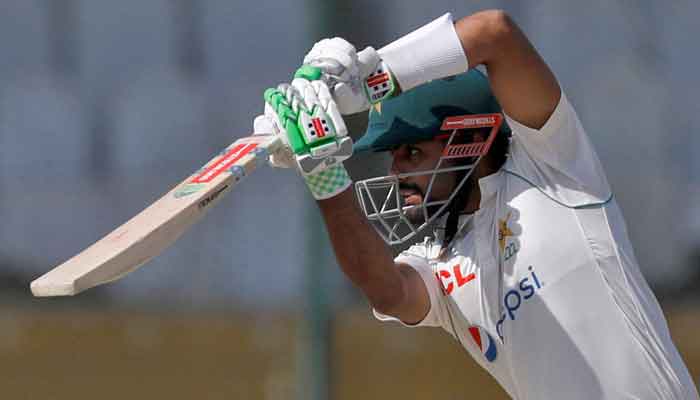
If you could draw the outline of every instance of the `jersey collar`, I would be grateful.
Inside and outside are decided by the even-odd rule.
[[[480,190],[480,208],[484,208],[495,196],[500,186],[501,186],[502,172],[500,169],[499,171],[481,178],[478,181],[479,186]]]
[[[478,179],[480,191],[480,208],[484,208],[495,196],[501,184],[501,179],[502,173],[500,170],[492,174]],[[468,232],[472,229],[473,221],[473,214],[462,214],[459,218],[459,222],[458,235]],[[436,240],[441,243],[444,238],[444,229],[447,219],[447,215],[441,217],[437,220],[433,229],[433,235]]]
[[[460,214],[458,221],[458,228],[456,236],[458,236],[470,231],[473,225],[473,214]],[[433,236],[435,241],[441,244],[444,239],[445,228],[447,216],[442,216],[438,221],[435,226],[433,230]]]

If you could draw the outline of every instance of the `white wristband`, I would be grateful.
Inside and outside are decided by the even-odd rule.
[[[468,71],[468,61],[459,38],[455,30],[451,14],[447,13],[437,19],[378,50],[382,60],[387,64],[400,86],[402,91],[406,91],[432,80],[459,74]]]

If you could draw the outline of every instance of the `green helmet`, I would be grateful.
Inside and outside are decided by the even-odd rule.
[[[488,79],[478,70],[472,69],[466,73],[430,82],[400,95],[377,104],[370,109],[368,126],[366,132],[354,145],[354,153],[369,151],[385,151],[402,144],[410,144],[431,139],[441,133],[440,128],[443,121],[446,117],[458,115],[501,113],[501,108],[491,91]],[[510,135],[510,129],[504,123],[499,130]]]
[[[447,215],[445,243],[449,243],[457,228],[456,221],[468,191],[467,180],[480,160],[489,150],[496,137],[507,138],[511,130],[504,124],[500,106],[491,92],[487,78],[476,69],[463,74],[431,82],[375,105],[370,111],[367,132],[354,144],[354,152],[358,153],[371,150],[377,152],[389,150],[399,146],[433,139],[439,135],[445,139],[445,148],[434,166],[420,171],[410,171],[357,181],[355,187],[361,207],[365,215],[383,239],[391,245],[405,243],[443,215]],[[405,194],[401,193],[403,183],[418,175],[430,175],[430,183],[423,191],[421,204],[407,204]],[[451,174],[457,176],[458,181],[448,198],[434,198],[432,190],[433,183],[439,174]],[[473,140],[466,131],[480,130],[482,134],[484,128],[490,128],[486,140]]]

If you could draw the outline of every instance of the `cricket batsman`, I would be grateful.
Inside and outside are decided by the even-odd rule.
[[[255,132],[280,134],[287,146],[270,160],[277,166],[298,168],[320,207],[339,264],[349,279],[363,291],[380,321],[397,321],[408,327],[428,326],[444,328],[514,399],[633,399],[698,400],[698,392],[669,334],[664,315],[638,267],[619,208],[591,142],[552,72],[518,27],[504,12],[489,10],[470,15],[455,22],[449,13],[378,50],[368,47],[359,52],[348,42],[339,38],[321,40],[312,47],[292,82],[265,91],[265,113],[254,120]],[[392,160],[388,175],[356,182],[354,186],[341,161],[367,151],[388,152]],[[351,147],[342,115],[370,111],[367,132]],[[417,242],[394,259],[389,246]]]

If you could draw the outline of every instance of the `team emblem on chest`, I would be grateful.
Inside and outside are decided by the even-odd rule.
[[[515,234],[509,226],[509,220],[512,214],[509,212],[504,219],[498,219],[498,242],[500,253],[505,261],[509,260],[518,252],[520,248],[517,240],[509,243],[508,238],[516,236]]]
[[[508,221],[511,215],[510,211],[504,219],[498,219],[498,235],[499,247],[502,253],[505,247],[507,237],[513,236],[513,232],[508,226]]]

